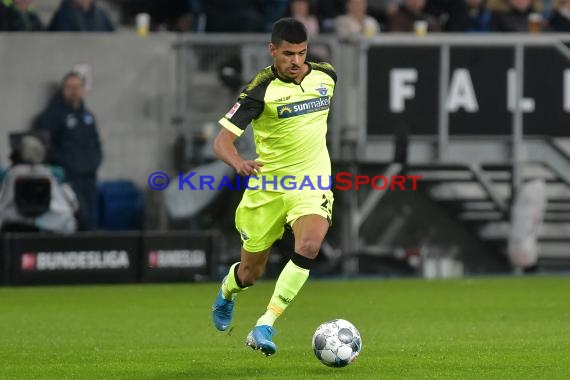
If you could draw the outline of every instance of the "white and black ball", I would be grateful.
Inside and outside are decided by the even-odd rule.
[[[316,357],[324,364],[331,367],[342,367],[346,366],[355,360],[361,352],[362,346],[362,340],[359,332],[355,326],[349,321],[342,319],[335,319],[324,323],[319,326],[313,336],[312,345]]]

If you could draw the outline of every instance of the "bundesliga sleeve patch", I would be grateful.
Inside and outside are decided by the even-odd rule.
[[[236,102],[232,108],[226,113],[225,117],[229,119],[231,119],[233,116],[237,111],[241,105],[239,102]]]

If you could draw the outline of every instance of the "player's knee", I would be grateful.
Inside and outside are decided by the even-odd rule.
[[[295,249],[297,253],[308,258],[313,259],[318,255],[321,245],[321,241],[315,239],[305,238],[307,239],[302,239],[296,243]]]

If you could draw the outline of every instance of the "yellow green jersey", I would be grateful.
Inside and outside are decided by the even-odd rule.
[[[280,77],[272,65],[259,72],[240,95],[237,102],[219,122],[224,127],[239,137],[250,123],[252,125],[258,160],[264,164],[260,174],[266,176],[294,176],[299,180],[308,175],[313,181],[320,176],[325,187],[329,181],[331,170],[330,160],[326,144],[327,120],[337,78],[334,69],[330,64],[306,62],[310,69],[300,84]]]

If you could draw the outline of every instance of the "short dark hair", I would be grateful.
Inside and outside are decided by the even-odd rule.
[[[272,34],[271,38],[271,42],[275,45],[279,45],[282,41],[286,41],[293,44],[299,44],[307,41],[308,37],[306,29],[303,23],[293,18],[281,18],[273,24]]]
[[[85,79],[79,72],[75,71],[70,71],[66,73],[61,82],[61,84],[63,87],[69,78],[75,77],[79,79],[83,83],[81,84],[85,85]]]

